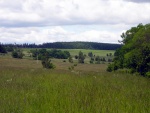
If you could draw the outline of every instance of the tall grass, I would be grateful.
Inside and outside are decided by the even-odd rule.
[[[98,72],[84,71],[79,71],[79,73],[75,70],[71,72],[65,69],[60,69],[50,70],[42,69],[42,67],[34,64],[35,62],[31,60],[1,59],[0,60],[0,113],[150,113],[150,79],[135,75],[116,73],[108,73],[104,71]],[[16,63],[12,62],[15,61]]]

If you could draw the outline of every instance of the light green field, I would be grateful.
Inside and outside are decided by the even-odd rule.
[[[111,73],[105,72],[107,64],[78,64],[73,71],[68,70],[68,67],[74,65],[67,62],[63,62],[63,60],[59,60],[53,59],[52,62],[56,65],[56,69],[53,70],[43,69],[41,63],[34,60],[28,59],[16,59],[8,57],[2,56],[0,58],[0,113],[150,113],[150,79],[142,77],[138,75],[132,75],[124,73],[115,72]]]
[[[96,50],[82,49],[60,49],[64,51],[69,51],[72,56],[78,55],[79,53],[79,51],[81,51],[85,54],[88,55],[89,52],[92,52],[94,54],[92,55],[99,56],[106,56],[107,53],[111,53],[114,54],[114,50]]]
[[[94,54],[92,55],[103,57],[101,58],[105,57],[106,61],[108,58],[114,59],[112,58],[114,57],[112,56],[106,57],[107,54],[112,53],[112,55],[114,55],[114,52],[116,51],[112,50],[92,50],[88,49],[90,50],[86,49],[58,49],[64,51],[69,51],[72,57],[73,57],[74,63],[77,63],[79,61],[75,59],[74,56],[79,54],[80,51],[82,51],[85,56],[86,54],[85,60],[84,60],[86,64],[89,64],[90,58],[89,56],[88,58],[88,53],[91,52]],[[36,48],[24,48],[22,49],[25,55],[24,58],[31,59],[33,58],[29,57],[29,53],[31,49],[32,50]],[[52,49],[48,49],[46,50],[50,50]],[[62,62],[61,59],[60,61]],[[67,59],[66,61],[68,61]],[[55,62],[55,59],[54,60]]]
[[[79,53],[79,51],[81,51],[85,54],[88,55],[89,52],[92,52],[94,54],[92,55],[99,56],[106,56],[107,53],[112,53],[112,55],[113,55],[115,51],[113,50],[97,50],[83,49],[58,49],[64,51],[69,51],[72,56],[78,55]],[[26,54],[31,50],[34,48],[23,48],[24,53]],[[49,50],[51,49],[46,49]]]

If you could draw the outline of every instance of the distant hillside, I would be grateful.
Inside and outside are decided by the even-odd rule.
[[[28,43],[22,44],[14,44],[16,45],[12,44],[5,44],[5,46],[14,47],[29,48],[48,48],[63,49],[88,49],[103,50],[116,50],[116,49],[121,47],[123,45],[119,44],[115,44],[105,43],[89,42],[55,42],[51,43],[45,43],[37,45],[35,44],[26,44]]]
[[[41,45],[38,46],[44,48],[49,48],[64,49],[89,49],[104,50],[116,50],[116,49],[121,47],[123,45],[117,44],[103,43],[89,42],[56,42],[54,43],[45,43]]]

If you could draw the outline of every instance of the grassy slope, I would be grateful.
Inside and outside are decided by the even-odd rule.
[[[25,59],[20,60],[7,57],[0,57],[0,106],[0,112],[5,113],[15,112],[16,113],[150,113],[150,79],[144,78],[143,77],[134,75],[117,73],[109,73],[105,72],[106,64],[99,64],[101,65],[94,64],[90,65],[90,64],[81,65],[83,64],[78,64],[74,71],[69,71],[67,66],[73,65],[66,62],[62,62],[58,60],[53,61],[57,68],[55,70],[51,70],[43,69],[40,63],[33,60]]]
[[[64,50],[71,52],[69,53],[73,56],[78,55],[79,51],[81,51],[85,54],[88,55],[89,52],[92,52],[94,55],[99,56],[106,56],[107,53],[111,53],[114,54],[114,50],[96,50],[82,49],[60,49],[62,50],[66,51]]]

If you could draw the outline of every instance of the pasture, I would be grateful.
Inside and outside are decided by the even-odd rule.
[[[150,113],[150,79],[137,75],[125,74],[127,73],[114,72],[110,73],[106,72],[107,64],[78,64],[74,68],[74,70],[68,70],[68,67],[74,65],[71,63],[65,62],[61,59],[51,59],[55,66],[56,64],[56,69],[52,70],[42,68],[41,62],[29,58],[23,59],[15,59],[8,56],[0,56],[0,112],[3,113]],[[102,56],[109,53],[108,50],[105,54],[104,51]],[[70,54],[74,55],[78,52],[73,52]]]

